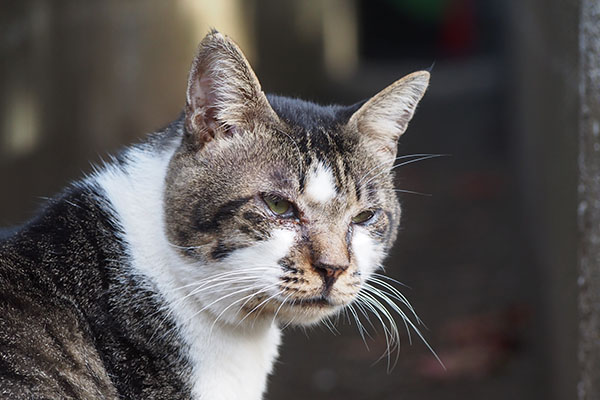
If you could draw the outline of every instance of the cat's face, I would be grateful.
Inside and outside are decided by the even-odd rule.
[[[233,43],[215,32],[203,41],[190,76],[184,140],[170,162],[165,197],[167,231],[170,242],[190,263],[180,278],[189,289],[185,295],[194,296],[204,310],[229,323],[275,318],[284,323],[311,324],[335,313],[355,300],[372,274],[380,265],[395,238],[401,211],[393,187],[391,170],[395,155],[396,140],[404,130],[427,85],[428,73],[417,73],[397,82],[360,107],[320,106],[296,100],[274,97],[267,100],[247,62]]]

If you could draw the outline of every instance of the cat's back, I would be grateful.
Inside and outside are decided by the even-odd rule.
[[[0,399],[70,399],[117,399],[117,395],[95,347],[84,317],[73,302],[58,288],[56,272],[62,270],[67,281],[73,260],[61,253],[60,246],[53,245],[51,237],[56,237],[55,232],[74,222],[72,221],[51,218],[52,210],[45,210],[37,218],[24,227],[0,231]]]
[[[53,399],[116,399],[117,395],[88,332],[75,309],[64,299],[46,296],[26,290],[3,279],[0,301],[0,398],[15,399],[32,399],[36,398]]]
[[[173,333],[175,329],[163,303],[130,268],[127,245],[121,237],[120,229],[105,192],[91,179],[74,185],[52,200],[31,221],[0,240],[0,399],[94,399],[145,398],[186,399],[190,397],[186,376],[190,370],[180,356],[182,346]],[[160,335],[154,335],[159,328],[163,329]]]

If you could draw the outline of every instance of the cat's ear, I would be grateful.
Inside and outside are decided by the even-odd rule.
[[[213,30],[201,42],[190,72],[188,83],[185,112],[185,124],[186,138],[197,148],[201,148],[208,142],[221,135],[233,134],[244,129],[250,129],[257,124],[277,117],[270,106],[255,74],[238,46],[229,38]]]
[[[351,117],[349,123],[356,127],[361,135],[365,136],[374,149],[384,157],[395,157],[397,149],[397,142],[400,136],[405,132],[409,122],[412,118],[418,103],[423,96],[428,86],[430,74],[426,71],[419,71],[406,76],[392,84],[374,96],[359,108]]]

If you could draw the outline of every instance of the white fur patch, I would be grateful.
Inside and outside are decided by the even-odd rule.
[[[290,248],[294,242],[295,238],[295,232],[285,229],[276,229],[271,232],[271,238],[263,242],[259,242],[255,245],[235,251],[225,259],[226,264],[243,265],[256,265],[271,264],[275,265],[278,261],[289,253]]]
[[[252,318],[246,319],[244,326],[237,326],[237,322],[244,317],[237,312],[252,293],[248,288],[260,282],[259,286],[270,289],[263,293],[269,297],[277,294],[281,267],[276,263],[287,254],[295,238],[294,232],[282,228],[272,232],[269,240],[235,251],[223,260],[205,267],[213,275],[223,272],[236,272],[234,282],[221,287],[217,292],[211,291],[199,293],[196,297],[201,305],[214,304],[210,307],[209,328],[196,329],[194,340],[196,351],[191,355],[199,368],[195,373],[197,381],[194,387],[194,398],[223,400],[236,399],[261,399],[266,385],[266,377],[271,372],[273,361],[277,358],[280,339],[280,332],[271,319],[257,321]],[[229,296],[226,302],[216,300],[224,296]],[[214,322],[214,316],[226,324]],[[248,273],[240,274],[243,269],[249,269]],[[248,284],[247,279],[252,280],[252,284]]]
[[[309,172],[305,189],[305,193],[309,200],[320,203],[325,203],[333,199],[337,194],[333,175],[331,169],[324,165],[323,163],[319,162],[316,167]]]
[[[178,144],[175,140],[168,150],[164,150],[160,153],[154,150],[130,149],[126,155],[127,161],[125,167],[108,166],[89,179],[97,182],[105,191],[112,208],[116,212],[115,221],[123,231],[123,238],[127,245],[130,262],[124,261],[124,267],[130,266],[130,273],[138,277],[140,282],[161,295],[168,305],[181,337],[189,348],[180,356],[191,364],[192,371],[192,399],[229,400],[260,400],[266,387],[266,379],[277,356],[280,339],[280,330],[270,321],[250,326],[233,327],[226,324],[216,324],[214,314],[207,312],[196,296],[185,297],[186,293],[180,289],[197,277],[196,271],[209,269],[183,259],[167,241],[163,205],[165,178],[169,162]],[[289,248],[293,241],[293,232],[279,231],[269,241],[234,253],[223,262],[230,266],[243,267],[242,260],[252,259],[256,264],[275,263]]]
[[[246,314],[242,307],[257,293],[275,299],[281,296],[280,287],[281,266],[277,262],[288,254],[295,239],[295,232],[285,229],[276,229],[271,232],[271,236],[268,240],[258,242],[248,247],[236,250],[222,260],[188,272],[188,280],[192,282],[210,279],[214,276],[223,276],[214,284],[219,285],[220,290],[213,290],[201,291],[194,295],[200,304],[206,304],[208,309],[219,321],[237,326]],[[254,317],[245,319],[246,324],[254,325],[256,321]],[[225,297],[224,301],[219,299]]]
[[[358,268],[364,278],[367,279],[379,266],[383,258],[383,254],[378,245],[362,228],[356,226],[352,240],[352,247],[357,263]]]

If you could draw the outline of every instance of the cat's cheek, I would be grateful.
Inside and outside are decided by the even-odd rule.
[[[296,232],[292,229],[279,228],[273,231],[271,235],[271,239],[269,241],[269,245],[271,252],[273,256],[274,262],[278,262],[289,254],[291,248],[295,242],[296,238]]]
[[[355,258],[358,269],[365,280],[377,269],[383,257],[381,246],[372,238],[364,228],[358,227],[354,230],[351,242],[352,246],[352,251]]]
[[[232,254],[223,261],[235,268],[242,266],[263,266],[267,265],[272,266],[274,271],[279,271],[279,261],[289,255],[290,250],[295,242],[296,238],[296,231],[289,229],[279,228],[271,231],[270,236],[267,240],[258,242],[255,244],[233,252]]]

